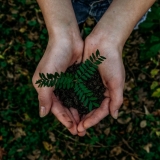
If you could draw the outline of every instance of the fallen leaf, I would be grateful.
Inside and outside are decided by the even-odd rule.
[[[104,131],[105,135],[108,136],[110,132],[110,128],[106,128]]]
[[[156,88],[159,84],[157,81],[153,81],[150,87],[151,89],[152,90]]]
[[[158,88],[153,92],[152,97],[156,97],[159,98],[160,96],[160,88]]]
[[[30,154],[26,156],[28,157],[27,158],[30,160],[36,160],[36,157]]]
[[[121,160],[126,160],[127,157],[125,156],[124,158],[123,156]]]
[[[49,133],[49,137],[51,141],[52,142],[56,142],[55,136],[54,133],[50,132]]]
[[[21,128],[25,127],[25,125],[19,122],[17,122],[16,125],[16,127],[20,127]]]
[[[15,137],[15,139],[20,138],[23,136],[26,136],[26,134],[23,130],[22,128],[15,128],[17,129],[12,129],[12,131]]]
[[[24,113],[24,117],[25,121],[30,121],[31,120],[30,116],[26,113]]]
[[[129,133],[132,131],[133,127],[133,123],[130,122],[128,126],[127,127],[126,131]]]
[[[122,153],[122,151],[121,147],[118,146],[118,147],[113,148],[110,152],[110,157],[115,156],[116,156]]]
[[[153,144],[149,143],[143,147],[144,151],[145,149],[148,154],[150,151],[150,147],[151,149],[152,145]]]
[[[145,105],[144,106],[145,114],[147,115],[151,114],[150,113]]]
[[[119,118],[117,119],[118,123],[122,124],[126,124],[130,122],[131,121],[131,117],[126,118],[128,119]]]
[[[53,147],[52,144],[47,143],[49,142],[44,141],[42,142],[44,147],[47,151],[51,151]]]
[[[135,160],[136,159],[132,156],[131,155],[131,160]]]
[[[140,88],[137,93],[137,94],[139,98],[139,102],[141,102],[145,101],[147,95],[147,91],[146,93],[143,88]]]
[[[26,28],[22,27],[24,28],[20,28],[19,31],[19,32],[24,33],[26,30]]]
[[[147,126],[147,122],[148,121],[144,120],[140,122],[140,126],[141,128],[145,128]]]
[[[160,131],[156,131],[157,138],[158,137],[160,137]]]
[[[34,150],[33,153],[33,154],[36,158],[37,159],[38,159],[41,153],[41,151],[37,149],[38,150]]]
[[[152,69],[150,73],[151,73],[151,77],[153,78],[158,74],[159,70],[160,69]]]

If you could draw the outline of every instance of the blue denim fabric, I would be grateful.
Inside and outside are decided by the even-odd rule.
[[[112,2],[112,0],[72,0],[72,3],[73,7],[77,20],[78,24],[83,23],[87,18],[89,16],[93,17],[97,22],[98,22],[108,8]],[[137,24],[134,29],[138,29],[139,24],[146,20],[147,15],[148,11],[141,19]]]

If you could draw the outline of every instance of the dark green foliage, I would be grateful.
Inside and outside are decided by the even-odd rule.
[[[31,79],[35,71],[35,69],[45,50],[47,44],[48,36],[46,28],[44,24],[42,16],[36,1],[29,0],[5,1],[0,0],[1,9],[0,20],[0,27],[1,31],[0,38],[0,111],[0,159],[5,160],[49,160],[53,159],[60,160],[123,160],[160,160],[160,116],[159,112],[160,104],[160,98],[151,96],[154,89],[159,89],[159,71],[153,78],[150,73],[154,69],[160,69],[160,55],[155,52],[152,54],[147,52],[152,46],[150,37],[155,36],[159,38],[160,25],[158,16],[160,12],[159,10],[160,0],[152,7],[152,12],[148,14],[148,18],[141,26],[139,30],[133,32],[124,50],[128,54],[125,54],[124,59],[126,74],[126,86],[124,92],[124,104],[120,109],[120,114],[118,120],[113,120],[109,115],[95,126],[87,130],[86,136],[80,137],[71,135],[66,128],[59,123],[52,113],[51,113],[43,119],[39,118],[38,112],[39,106],[36,92],[31,83]],[[150,58],[145,59],[145,63],[140,61],[139,55],[144,57],[148,54]],[[126,124],[120,124],[120,119],[122,122],[129,117],[132,119]],[[147,125],[144,129],[139,126],[142,121],[146,121]],[[153,90],[149,89],[152,83],[157,82],[158,86],[152,88]],[[20,32],[22,27],[27,29],[23,32]],[[145,114],[145,108],[150,112]],[[92,29],[91,27],[86,34],[88,34]],[[143,43],[143,48],[138,46]],[[37,22],[37,18],[42,21]],[[21,136],[21,132],[26,134]],[[147,148],[147,151],[145,146],[152,146]],[[43,145],[45,141],[47,145]],[[153,22],[152,25],[148,23]],[[139,40],[140,37],[143,41]],[[122,152],[116,152],[120,150]]]
[[[152,11],[148,13],[147,20],[143,23],[140,26],[141,34],[142,32],[144,38],[144,43],[141,43],[140,46],[141,50],[140,55],[140,60],[146,60],[151,58],[154,57],[160,53],[160,4],[156,3],[155,3],[152,8]],[[154,28],[154,33],[153,31]]]
[[[38,84],[38,87],[51,87],[55,86],[56,89],[68,89],[73,88],[79,99],[83,104],[85,107],[89,106],[89,110],[92,110],[92,106],[97,107],[100,105],[96,103],[97,98],[93,95],[92,91],[87,88],[84,84],[84,82],[93,76],[97,69],[99,64],[101,64],[106,58],[102,56],[100,56],[100,53],[97,49],[96,54],[92,53],[92,54],[85,62],[81,64],[75,74],[76,75],[73,75],[69,73],[65,73],[61,72],[59,75],[57,72],[55,74],[51,74],[47,73],[46,75],[43,73],[39,73],[39,75],[40,79],[36,81],[36,84]]]

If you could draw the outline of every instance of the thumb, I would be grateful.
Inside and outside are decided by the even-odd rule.
[[[118,117],[118,111],[121,106],[123,102],[123,88],[119,87],[118,89],[114,90],[113,89],[110,93],[110,97],[111,99],[110,102],[110,106],[109,104],[110,108],[110,113],[114,119],[117,119]]]
[[[51,108],[52,104],[52,99],[53,93],[51,89],[49,88],[41,88],[38,92],[39,107],[39,113],[40,117],[42,117],[46,116],[49,112]]]

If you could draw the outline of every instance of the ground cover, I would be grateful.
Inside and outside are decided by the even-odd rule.
[[[139,30],[133,31],[126,44],[123,53],[123,59],[126,71],[126,80],[124,94],[124,102],[120,110],[119,118],[116,120],[109,116],[104,119],[96,126],[89,129],[86,136],[82,138],[77,136],[73,136],[50,114],[46,117],[42,119],[38,117],[38,105],[37,94],[31,83],[31,79],[37,64],[44,52],[47,44],[47,31],[39,8],[36,1],[28,0],[19,0],[15,1],[10,0],[6,1],[0,1],[1,10],[0,17],[0,28],[1,32],[0,37],[0,110],[0,159],[7,160],[29,159],[30,160],[78,160],[82,159],[97,160],[159,160],[160,158],[160,73],[160,4],[158,0],[152,8],[152,12],[148,16],[147,21],[140,26]],[[93,21],[88,20],[82,27],[82,32],[85,37],[92,29]]]

